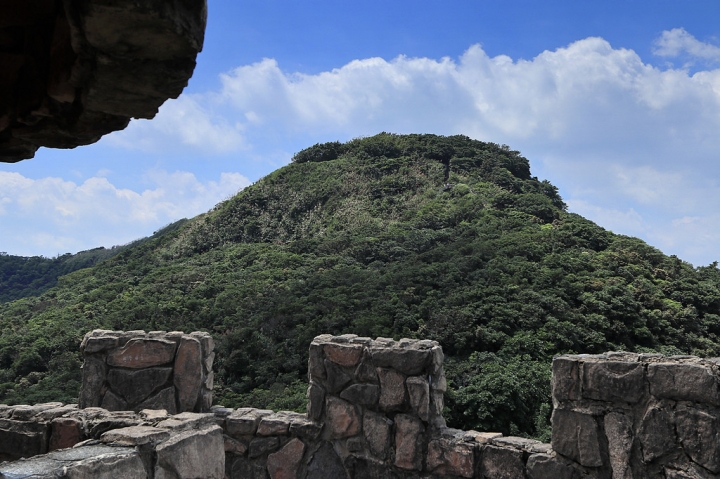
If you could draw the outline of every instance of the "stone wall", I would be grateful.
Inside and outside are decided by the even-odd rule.
[[[80,346],[84,357],[82,380],[79,402],[80,408],[99,407],[112,411],[152,409],[164,409],[171,414],[188,411],[202,412],[209,411],[212,401],[214,346],[211,336],[206,333],[196,332],[189,334],[178,332],[112,331],[96,330],[86,334]]]
[[[445,386],[442,349],[433,341],[375,339],[348,336],[318,336],[310,345],[308,413],[278,412],[250,408],[230,409],[215,404],[208,413],[169,414],[164,410],[152,410],[112,412],[96,407],[81,409],[74,405],[0,406],[0,454],[33,458],[0,465],[0,477],[117,477],[114,467],[125,468],[122,477],[155,478],[318,479],[413,478],[542,479],[629,479],[633,478],[704,479],[720,477],[720,391],[718,383],[720,360],[617,353],[557,357],[553,363],[553,445],[489,432],[465,431],[447,428],[441,416]],[[131,341],[116,344],[108,340],[131,333],[90,333],[83,343],[86,354],[102,344],[111,343],[102,354],[123,350]],[[154,336],[142,333],[131,337],[145,342]],[[203,343],[198,334],[185,336]]]

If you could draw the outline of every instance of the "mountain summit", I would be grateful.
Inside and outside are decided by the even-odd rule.
[[[560,353],[596,353],[612,350],[720,355],[720,274],[715,264],[697,269],[636,239],[612,233],[567,210],[554,185],[531,176],[528,160],[510,148],[457,136],[381,134],[348,142],[319,144],[297,153],[291,164],[274,172],[208,212],[126,250],[97,265],[61,277],[57,286],[38,296],[0,305],[0,402],[71,401],[78,393],[78,344],[84,333],[93,329],[208,330],[217,341],[216,404],[303,408],[308,344],[318,333],[436,339],[444,348],[449,384],[446,415],[451,425],[542,437],[548,433],[550,359]]]

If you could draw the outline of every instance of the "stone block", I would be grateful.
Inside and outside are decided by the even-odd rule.
[[[720,405],[720,392],[718,388],[718,379],[712,371],[707,367],[695,364],[669,363],[650,363],[648,367],[648,378],[650,386],[650,393],[657,398],[692,401],[714,405]]]
[[[356,380],[362,382],[378,383],[378,378],[375,366],[373,366],[369,358],[363,359],[357,367],[354,374]]]
[[[118,395],[108,390],[104,395],[102,400],[101,407],[109,411],[124,411],[128,410],[128,403]]]
[[[93,356],[85,356],[82,368],[82,384],[79,399],[79,404],[80,408],[97,407],[101,405],[101,391],[105,383],[106,373],[106,366],[102,358]]]
[[[525,477],[525,463],[523,457],[523,452],[515,448],[490,446],[484,446],[482,452],[480,465],[483,479],[520,479]]]
[[[396,426],[395,437],[395,456],[394,465],[402,469],[409,470],[421,470],[422,466],[422,459],[424,436],[424,427],[421,421],[413,416],[405,414],[397,414],[395,417]]]
[[[526,467],[528,479],[584,479],[580,471],[566,461],[562,461],[556,456],[548,454],[533,454],[528,458]],[[624,479],[624,476],[613,476],[613,479]]]
[[[340,458],[335,451],[331,443],[324,441],[317,450],[312,455],[308,464],[306,479],[349,479],[342,462]]]
[[[372,406],[377,404],[380,396],[380,386],[373,384],[352,384],[346,388],[341,392],[340,397],[354,404],[366,406]]]
[[[202,355],[201,344],[197,339],[185,336],[180,341],[175,359],[174,368],[174,384],[177,394],[178,410],[181,412],[188,411],[192,411],[196,405],[202,384]]]
[[[604,462],[600,450],[599,429],[595,419],[589,415],[571,411],[555,409],[552,415],[552,446],[554,450],[566,457],[586,467],[597,467],[602,466]]]
[[[289,431],[291,435],[308,439],[308,440],[313,441],[319,436],[322,430],[322,424],[311,420],[307,418],[294,418],[290,424]]]
[[[583,367],[583,385],[582,396],[586,398],[604,401],[617,402],[637,403],[643,396],[645,387],[644,378],[644,369],[642,364],[635,362],[609,361],[601,362],[584,362]]]
[[[352,378],[338,365],[326,359],[324,361],[324,365],[327,377],[324,383],[329,393],[334,394],[339,392],[347,385],[351,382]]]
[[[429,442],[426,462],[428,470],[436,474],[449,475],[453,475],[468,478],[474,477],[475,452],[475,448],[471,443],[467,443],[444,438],[439,438]]]
[[[241,455],[245,454],[247,452],[248,446],[243,442],[226,435],[223,436],[224,444],[224,449],[226,453]]]
[[[363,432],[366,441],[372,454],[383,461],[386,457],[389,446],[391,426],[394,423],[384,415],[370,411],[366,411],[363,416]]]
[[[430,391],[429,382],[424,377],[414,376],[406,379],[406,385],[411,407],[414,412],[425,422],[429,422],[430,404]]]
[[[103,443],[112,443],[125,446],[137,446],[147,444],[156,444],[169,438],[170,434],[167,430],[148,426],[134,426],[130,427],[112,430],[104,433],[100,439]]]
[[[108,354],[107,359],[108,366],[136,369],[146,368],[165,365],[171,363],[175,357],[176,343],[174,342],[161,339],[150,339],[137,338],[129,340],[123,347]]]
[[[225,455],[222,429],[217,426],[211,426],[203,429],[183,431],[174,434],[167,440],[156,447],[155,479],[193,479],[197,478],[212,479],[224,479],[225,469]]]
[[[278,449],[280,442],[278,437],[256,437],[251,440],[249,446],[248,456],[251,458],[255,458],[267,453],[272,452]]]
[[[262,417],[272,414],[272,411],[258,410],[250,408],[242,408],[235,411],[226,418],[226,430],[229,435],[236,438],[247,435],[253,435],[256,433],[257,427]]]
[[[163,389],[156,394],[148,398],[133,408],[135,410],[140,411],[145,409],[162,410],[166,410],[166,413],[173,415],[178,412],[176,402],[175,388],[171,385],[170,387]]]
[[[340,344],[328,343],[323,346],[324,353],[327,359],[341,366],[348,367],[353,367],[357,365],[362,355],[363,349],[361,345],[351,344]]]
[[[310,381],[325,379],[326,377],[326,373],[324,363],[324,355],[323,346],[312,342],[309,348],[308,372]]]
[[[394,369],[406,375],[417,375],[425,371],[431,361],[432,355],[430,350],[412,349],[411,348],[405,349],[370,346],[370,352],[373,364],[378,367]]]
[[[37,421],[51,421],[56,418],[64,415],[68,413],[74,412],[78,409],[76,405],[66,405],[41,411],[34,416]]]
[[[0,423],[0,455],[5,455],[16,458],[33,456],[46,453],[49,433],[48,426],[40,423],[8,420],[2,420]]]
[[[269,455],[267,463],[267,468],[271,479],[297,479],[297,472],[303,457],[305,450],[305,446],[303,442],[298,439],[294,438],[278,451]]]
[[[325,421],[326,419],[326,425],[329,429],[331,437],[335,439],[345,438],[359,434],[361,425],[359,416],[354,406],[350,403],[330,395],[327,399]]]
[[[226,476],[229,479],[268,479],[268,476],[265,462],[259,459],[251,459],[244,457],[235,457],[229,465],[228,463],[228,472]]]
[[[49,451],[53,451],[59,449],[63,449],[72,447],[83,440],[82,425],[81,421],[74,418],[56,418],[52,420],[51,427],[51,432],[49,446]]]
[[[288,435],[291,418],[275,415],[262,417],[258,425],[256,434],[259,436],[263,436]]]
[[[693,462],[715,474],[720,473],[720,419],[717,411],[704,411],[690,406],[678,406],[676,413],[676,426],[678,437],[683,449]]]
[[[320,420],[324,412],[325,394],[324,388],[315,382],[311,382],[308,388],[307,395],[308,399],[309,399],[307,408],[308,416],[314,420]]]
[[[561,403],[567,401],[572,401],[580,399],[581,395],[581,385],[579,373],[579,364],[578,360],[566,357],[558,357],[553,359],[552,366],[552,395],[554,400]]]
[[[84,354],[91,354],[98,353],[104,351],[113,349],[117,346],[118,342],[118,338],[113,336],[101,336],[97,337],[91,337],[87,338],[87,340],[83,342],[84,346],[81,349]]]
[[[401,410],[405,402],[406,393],[405,388],[405,376],[392,369],[380,368],[376,368],[380,382],[380,394],[379,405],[382,410],[388,411]]]
[[[632,421],[630,417],[619,413],[612,412],[605,415],[604,420],[604,428],[608,443],[608,448],[610,463],[614,478],[623,479],[631,477],[632,473],[630,469],[631,456],[633,440]]]
[[[154,392],[159,389],[167,383],[172,373],[172,368],[167,367],[163,368],[149,368],[136,370],[118,369],[111,369],[107,375],[107,380],[110,387],[113,391],[123,397],[131,407],[141,402],[146,399]]]
[[[642,449],[643,459],[646,463],[651,462],[672,450],[676,447],[675,428],[670,414],[666,409],[651,405],[645,413],[640,424],[637,435]]]

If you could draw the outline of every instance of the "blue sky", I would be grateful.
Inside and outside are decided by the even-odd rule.
[[[0,166],[0,251],[22,255],[52,255],[129,242],[175,220],[200,213],[289,161],[294,152],[318,142],[350,139],[379,132],[458,134],[509,145],[529,158],[534,174],[558,186],[570,209],[617,233],[637,236],[666,252],[701,266],[720,259],[720,133],[720,1],[596,1],[442,1],[404,0],[366,1],[210,0],[205,46],[190,84],[179,99],[167,102],[153,121],[133,121],[127,130],[109,135],[94,145],[66,151],[41,149],[33,160]]]

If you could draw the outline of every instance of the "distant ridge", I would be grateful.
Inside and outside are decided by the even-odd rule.
[[[381,134],[348,142],[318,144],[296,154],[291,164],[274,172],[212,210],[126,249],[108,260],[61,277],[57,285],[41,295],[0,305],[0,402],[72,401],[78,390],[77,346],[82,335],[91,329],[208,330],[217,342],[215,398],[221,405],[303,409],[308,345],[315,335],[352,333],[373,337],[413,337],[438,339],[447,355],[446,366],[449,382],[446,415],[450,425],[546,438],[551,407],[549,393],[550,359],[557,354],[626,350],[720,356],[720,273],[715,264],[697,269],[636,239],[612,233],[567,210],[555,186],[532,176],[528,160],[509,147],[472,140],[463,136]]]

